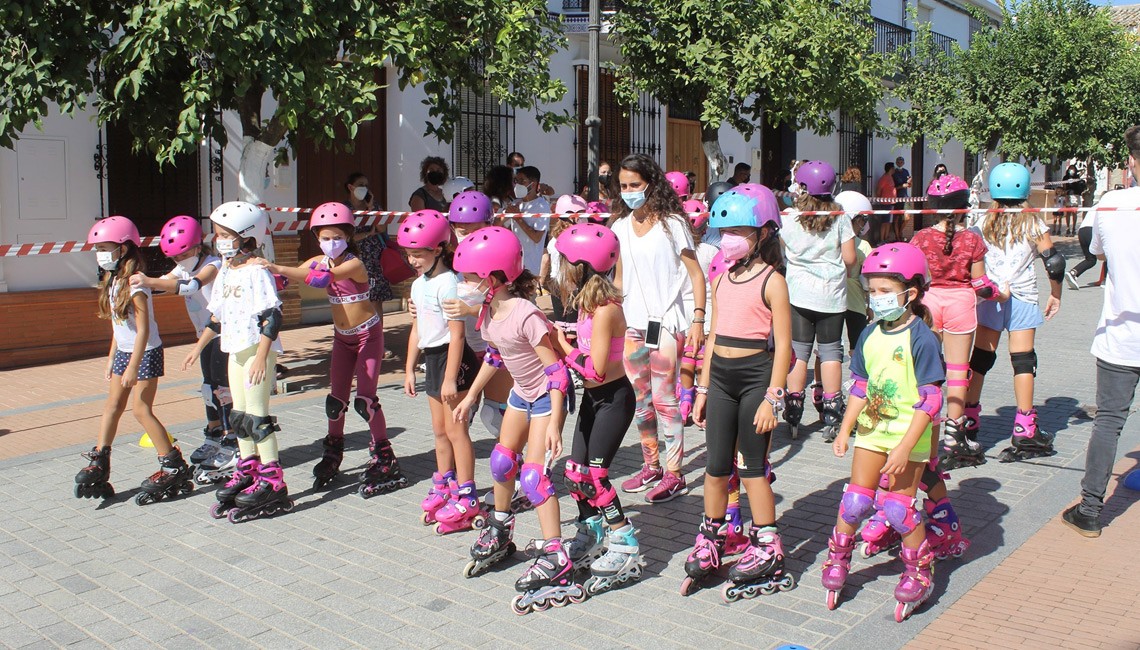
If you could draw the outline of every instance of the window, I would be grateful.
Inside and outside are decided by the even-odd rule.
[[[602,67],[599,71],[599,116],[601,120],[599,162],[606,161],[616,166],[629,153],[645,153],[657,159],[660,153],[658,119],[660,115],[660,106],[650,95],[643,92],[633,107],[625,107],[619,104],[615,96],[614,89],[617,80],[613,71]],[[576,175],[574,181],[575,189],[584,186],[587,178],[588,130],[585,125],[588,114],[588,65],[576,65],[576,92],[575,107],[578,119],[575,137]]]
[[[491,96],[486,86],[477,89],[465,88],[461,91],[461,115],[452,146],[452,158],[451,171],[453,176],[464,176],[472,180],[477,186],[481,186],[487,172],[492,166],[505,163],[507,154],[515,150],[515,109]]]

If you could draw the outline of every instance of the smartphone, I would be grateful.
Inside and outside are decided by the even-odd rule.
[[[659,348],[661,331],[661,321],[650,319],[647,326],[644,342],[646,347],[651,349],[655,349]]]

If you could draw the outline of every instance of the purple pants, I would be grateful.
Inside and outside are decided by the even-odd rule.
[[[344,404],[346,409],[350,403],[351,384],[355,375],[357,399],[365,399],[371,416],[368,421],[372,442],[379,443],[387,440],[386,419],[378,401],[377,392],[378,377],[384,350],[384,329],[382,319],[370,328],[357,334],[345,335],[338,331],[334,333],[330,371],[330,391],[332,396]],[[335,420],[330,419],[328,430],[330,436],[344,438],[345,419],[343,415]]]

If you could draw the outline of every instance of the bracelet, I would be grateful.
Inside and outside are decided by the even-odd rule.
[[[696,306],[693,310],[694,312],[699,311],[703,313],[707,312],[706,311],[705,308],[697,307]]]
[[[707,321],[706,320],[702,318],[700,319],[694,319],[691,324],[703,324]]]
[[[702,395],[707,395],[708,391],[708,386],[704,386],[696,385],[695,388],[697,394]]]

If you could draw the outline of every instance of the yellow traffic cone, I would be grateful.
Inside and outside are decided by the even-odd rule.
[[[145,448],[152,448],[155,446],[145,431],[138,443],[140,447]],[[171,444],[175,444],[176,440],[168,431],[167,433],[168,438]]]

